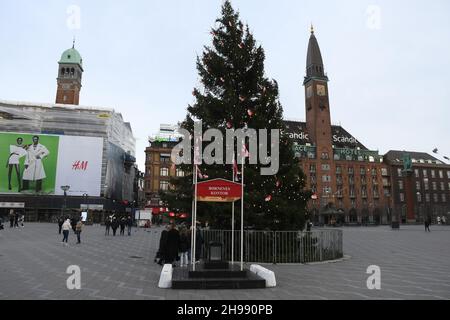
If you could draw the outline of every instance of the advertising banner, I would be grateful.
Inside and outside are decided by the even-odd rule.
[[[68,195],[82,196],[84,194],[91,196],[100,196],[102,155],[103,151],[103,139],[101,138],[55,135],[0,132],[0,193],[33,194],[64,195],[61,186],[66,185],[70,187]]]

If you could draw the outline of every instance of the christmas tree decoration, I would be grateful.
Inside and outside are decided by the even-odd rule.
[[[270,133],[272,128],[284,131],[283,112],[279,97],[278,83],[265,76],[264,64],[265,56],[263,48],[258,44],[248,28],[243,28],[238,13],[234,11],[229,1],[225,0],[222,7],[222,14],[217,20],[216,28],[211,33],[211,42],[204,47],[203,54],[197,61],[197,67],[202,89],[195,89],[195,102],[188,106],[186,119],[179,125],[193,135],[194,129],[194,121],[201,120],[204,128],[217,128],[225,136],[225,129],[242,128],[245,133],[252,129],[258,130],[263,129]],[[254,226],[258,230],[268,229],[273,230],[282,230],[303,229],[307,200],[302,200],[301,195],[309,195],[305,189],[304,175],[298,161],[294,156],[293,146],[289,139],[281,137],[279,145],[279,170],[276,177],[262,175],[260,170],[268,165],[252,164],[244,158],[250,155],[248,151],[253,149],[246,146],[243,154],[239,142],[235,147],[233,164],[201,164],[203,180],[208,175],[211,179],[220,178],[238,181],[244,178],[245,184],[244,192],[245,224]],[[186,172],[185,177],[171,177],[170,184],[174,187],[165,192],[161,192],[161,199],[168,204],[170,210],[179,210],[183,212],[191,212],[193,195],[192,189],[194,166],[190,164],[182,164],[176,167]],[[229,205],[198,203],[197,214],[219,228],[224,226],[221,221],[230,221],[231,209]],[[269,154],[258,154],[256,158],[270,160]],[[244,162],[244,174],[240,173],[242,159]],[[202,142],[200,147],[205,148],[210,142]]]

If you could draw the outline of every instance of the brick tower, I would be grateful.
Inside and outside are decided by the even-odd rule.
[[[57,86],[56,103],[59,104],[79,105],[79,96],[82,85],[81,83],[83,70],[82,59],[80,53],[74,48],[75,42],[72,47],[63,53],[59,62],[57,82]]]

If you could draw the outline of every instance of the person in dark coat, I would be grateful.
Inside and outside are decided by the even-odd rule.
[[[62,226],[64,222],[64,220],[62,216],[61,215],[58,219],[59,234],[61,234],[62,230]]]
[[[111,223],[111,227],[113,231],[113,236],[117,235],[116,234],[117,229],[119,225],[119,223],[116,217],[113,217],[113,219]]]
[[[19,212],[15,212],[14,219],[14,227],[20,228],[19,227],[19,223],[18,225],[19,217]]]
[[[203,237],[200,230],[199,226],[197,224],[196,232],[195,247],[195,261],[199,261],[201,256],[201,253],[203,245]]]
[[[128,236],[132,236],[131,235],[132,224],[133,222],[130,214],[127,218],[126,223],[128,230]]]
[[[165,258],[167,243],[167,238],[169,226],[167,226],[161,233],[159,245],[159,248],[154,261],[161,265],[163,265],[165,262]]]
[[[125,217],[122,217],[120,220],[120,235],[124,235],[125,228],[126,224],[126,220]]]
[[[167,244],[165,254],[165,263],[172,263],[175,268],[175,261],[178,260],[178,255],[180,244],[180,237],[179,232],[176,228],[175,224],[171,224],[170,229],[167,234]]]
[[[108,215],[108,217],[106,217],[105,224],[106,229],[105,232],[105,236],[108,235],[109,235],[111,224],[111,219]]]
[[[71,220],[71,225],[72,229],[76,235],[76,225],[78,221],[75,217],[72,217]]]
[[[14,226],[14,220],[15,218],[14,211],[15,210],[11,209],[9,215],[10,224],[10,228],[13,228]]]
[[[183,228],[180,233],[180,242],[179,249],[180,261],[180,265],[181,267],[188,266],[189,262],[189,253],[191,244],[190,233],[186,228]]]

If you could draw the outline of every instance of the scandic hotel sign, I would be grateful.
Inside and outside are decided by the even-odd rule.
[[[233,182],[228,180],[222,179],[215,179],[203,182],[197,183],[197,201],[206,202],[233,202],[239,200],[241,197],[242,192],[242,188],[241,184]]]

